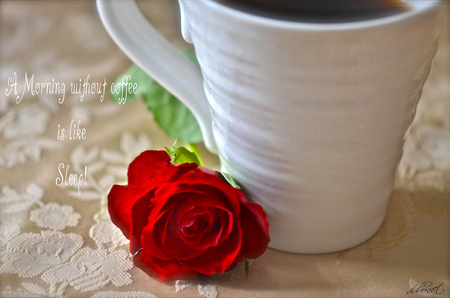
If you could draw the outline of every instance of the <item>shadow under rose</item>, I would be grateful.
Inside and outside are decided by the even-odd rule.
[[[221,294],[225,287],[236,289],[241,289],[264,290],[264,294],[269,295],[273,289],[273,297],[280,295],[280,291],[284,292],[283,297],[291,292],[294,295],[298,295],[299,291],[304,288],[319,290],[328,290],[332,289],[333,285],[328,283],[322,278],[321,273],[316,267],[316,262],[317,258],[329,259],[330,263],[334,259],[333,254],[316,255],[313,260],[310,255],[304,255],[287,253],[271,249],[267,249],[263,256],[254,260],[250,260],[250,267],[248,279],[245,276],[245,271],[243,263],[239,264],[235,269],[227,273],[214,275],[207,281],[221,286]]]

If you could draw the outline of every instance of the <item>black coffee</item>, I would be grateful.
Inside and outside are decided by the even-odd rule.
[[[267,17],[287,20],[320,23],[347,22],[373,19],[392,15],[404,12],[410,9],[408,5],[401,0],[216,0],[225,5],[254,14],[261,15]]]

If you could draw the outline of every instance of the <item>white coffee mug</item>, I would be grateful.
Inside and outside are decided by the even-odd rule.
[[[188,106],[199,121],[208,150],[219,154],[223,169],[237,180],[250,200],[260,204],[268,215],[272,248],[295,253],[326,253],[350,248],[370,238],[379,228],[385,216],[389,197],[393,187],[395,172],[401,157],[405,134],[414,118],[416,107],[438,46],[444,15],[437,0],[409,1],[412,10],[387,17],[347,23],[308,23],[278,20],[233,9],[211,0],[180,0],[183,38],[194,44],[201,71],[157,32],[142,15],[134,1],[97,0],[101,19],[113,39],[132,60]]]

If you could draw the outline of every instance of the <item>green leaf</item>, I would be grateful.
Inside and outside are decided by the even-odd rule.
[[[201,131],[196,119],[188,108],[173,95],[165,89],[138,67],[134,65],[127,71],[116,79],[116,84],[122,82],[124,76],[128,75],[132,78],[128,81],[133,84],[137,82],[137,94],[127,94],[127,101],[141,96],[147,108],[154,116],[154,120],[163,131],[168,135],[181,141],[188,143],[197,143],[203,141]],[[186,50],[182,52],[197,65],[198,65],[194,52]],[[111,94],[112,101],[119,102],[123,94]]]
[[[196,163],[198,166],[200,163],[196,155],[192,152],[188,150],[184,147],[178,147],[175,152],[174,156],[173,163],[177,164],[188,163]]]
[[[180,51],[196,65],[199,66],[199,65],[195,52],[188,49],[183,49]]]
[[[191,143],[188,143],[187,145],[187,149],[192,152],[195,153],[199,161],[199,166],[204,166],[204,163],[202,159],[199,151],[196,145]]]
[[[168,135],[172,137],[188,143],[197,143],[203,140],[200,128],[195,118],[189,109],[174,96],[157,83],[153,81],[149,90],[142,94],[142,97],[147,107],[147,109],[153,113],[155,121],[162,130]]]
[[[232,186],[237,189],[241,189],[241,188],[232,177],[230,174],[217,170],[216,171],[216,172],[222,174],[222,175],[228,183]]]
[[[246,279],[248,279],[249,273],[249,263],[247,259],[248,258],[244,258],[244,263],[245,271]]]
[[[132,84],[137,83],[136,95],[132,92],[127,94],[126,101],[131,101],[137,98],[142,94],[146,92],[150,87],[153,79],[137,66],[133,64],[128,70],[117,77],[115,81],[115,86],[119,85],[126,82],[125,80],[128,76],[128,80],[127,82]],[[122,91],[120,86],[119,88],[117,94],[110,91],[110,95],[112,100],[117,103],[123,96]]]
[[[196,154],[196,153],[190,151],[184,147],[176,145],[178,141],[179,140],[175,140],[174,144],[173,144],[171,149],[170,149],[166,147],[166,151],[167,151],[171,158],[172,163],[176,164],[189,163],[196,163],[197,165],[201,165],[199,158]]]
[[[172,148],[170,149],[167,147],[165,147],[166,151],[169,155],[171,159],[172,163],[173,161],[173,157],[174,159],[176,149],[178,145],[177,146],[178,140],[179,139],[175,139],[174,143],[172,144]]]

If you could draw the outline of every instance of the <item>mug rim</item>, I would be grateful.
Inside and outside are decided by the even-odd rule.
[[[213,9],[222,11],[224,13],[233,18],[242,20],[251,23],[259,25],[287,29],[321,31],[340,31],[366,28],[390,24],[405,20],[430,11],[436,8],[441,4],[441,0],[426,0],[430,2],[423,7],[414,8],[405,12],[373,19],[355,21],[331,23],[312,23],[272,18],[254,14],[236,9],[212,0],[200,0]],[[413,2],[418,0],[413,0]]]

